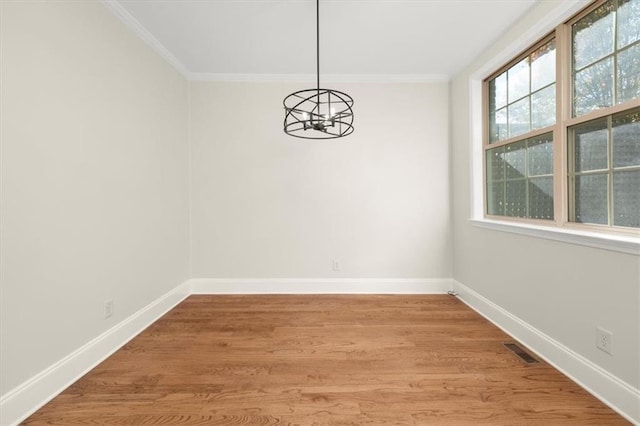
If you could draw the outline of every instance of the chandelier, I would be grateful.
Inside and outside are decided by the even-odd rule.
[[[307,139],[328,139],[344,137],[354,132],[353,122],[354,116],[352,108],[354,101],[347,93],[330,89],[324,89],[320,87],[319,25],[319,0],[316,0],[316,34],[317,84],[316,88],[300,90],[289,95],[283,101],[285,111],[284,132],[292,136]]]

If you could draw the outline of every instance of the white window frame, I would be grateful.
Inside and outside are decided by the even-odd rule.
[[[558,226],[558,221],[552,221],[548,225],[522,220],[487,218],[485,214],[484,186],[485,180],[483,163],[485,158],[484,141],[484,81],[498,69],[504,66],[589,5],[591,1],[580,0],[562,1],[545,16],[539,19],[536,25],[478,68],[469,78],[470,122],[471,184],[471,209],[470,220],[473,225],[484,228],[592,247],[626,253],[640,256],[640,232],[631,231],[622,233],[606,232],[596,227],[591,228],[587,225],[570,223],[564,219],[560,221],[563,226]],[[567,197],[563,192],[562,199],[555,199],[556,213],[567,217]],[[561,167],[562,172],[554,174],[555,178],[566,175],[566,165],[558,164],[567,156],[554,154],[554,163]],[[566,150],[566,138],[562,137],[554,146]],[[563,47],[556,45],[557,50]]]

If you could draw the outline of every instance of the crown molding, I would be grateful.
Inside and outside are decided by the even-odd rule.
[[[316,83],[316,74],[263,74],[241,73],[206,73],[190,72],[184,65],[134,17],[122,6],[118,0],[99,0],[102,4],[153,50],[176,69],[183,76],[190,81],[233,82],[241,82]],[[434,83],[450,81],[451,76],[443,74],[330,74],[322,76],[322,83]]]
[[[446,82],[450,81],[450,76],[442,74],[329,74],[325,75],[321,75],[321,83],[427,83]],[[316,83],[316,74],[256,74],[212,73],[189,73],[187,77],[190,81],[233,82],[277,82]]]
[[[134,17],[116,0],[99,0],[103,5],[118,18],[132,31],[154,51],[170,64],[183,76],[188,79],[190,74],[186,67],[161,43]]]

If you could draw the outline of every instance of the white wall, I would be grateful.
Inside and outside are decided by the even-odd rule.
[[[1,267],[0,394],[6,393],[187,279],[188,275],[188,211],[187,82],[97,1],[50,1],[0,2],[1,6],[2,172]],[[107,320],[103,320],[103,302],[111,297],[115,302],[115,314]]]
[[[469,78],[488,61],[532,28],[545,20],[545,16],[560,3],[554,2],[541,2],[467,69],[452,81],[451,89],[453,178],[454,224],[454,278],[473,290],[637,389],[640,387],[640,294],[640,257],[631,255],[474,227],[469,221],[471,209],[470,174]],[[614,332],[614,357],[595,348],[595,331],[597,325]]]
[[[291,138],[282,133],[282,98],[306,84],[187,82],[101,6],[94,2],[35,1],[31,2],[0,2],[2,70],[1,174],[0,395],[12,389],[189,278],[454,278],[638,389],[640,381],[639,257],[477,228],[470,226],[469,75],[545,15],[555,2],[540,2],[523,20],[451,83],[334,85],[355,97],[356,132],[344,140],[310,141]],[[596,324],[614,332],[614,357],[594,348]],[[103,320],[103,302],[112,297],[117,305],[114,317]],[[341,271],[330,270],[333,259],[340,261]],[[451,189],[449,148],[454,158]],[[189,207],[191,211],[191,247],[189,243]]]
[[[316,141],[294,138],[283,133],[283,97],[313,84],[191,82],[190,88],[190,120],[192,207],[192,277],[197,278],[447,278],[451,277],[451,244],[448,173],[448,83],[394,84],[336,84],[332,88],[349,93],[355,100],[355,133],[343,139]],[[341,272],[331,271],[332,259],[340,260]]]

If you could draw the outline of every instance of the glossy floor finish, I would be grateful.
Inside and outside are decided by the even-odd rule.
[[[526,365],[502,344],[513,340],[451,295],[371,296],[280,295],[276,296],[191,296],[27,420],[26,424],[207,425],[386,425],[480,425],[616,425],[629,423],[546,363]]]

